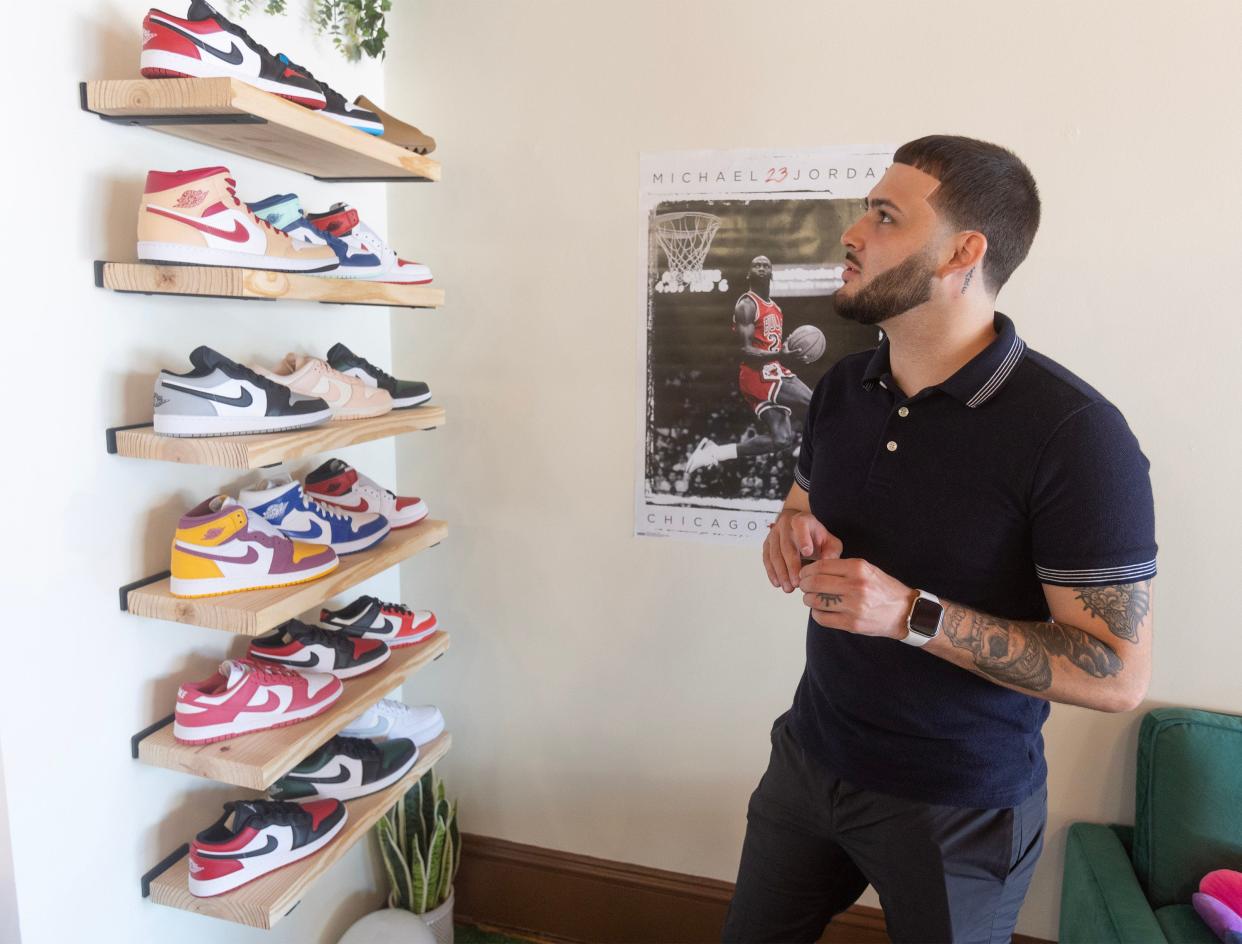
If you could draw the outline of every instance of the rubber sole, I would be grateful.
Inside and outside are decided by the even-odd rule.
[[[187,244],[149,241],[138,241],[137,246],[137,256],[142,262],[154,263],[198,265],[208,267],[242,268],[293,274],[315,274],[334,270],[340,266],[334,255],[330,264],[321,259],[299,260],[292,258],[222,250]]]
[[[315,706],[315,710],[296,717],[243,730],[214,735],[204,738],[185,737],[177,733],[178,727],[177,723],[174,719],[174,738],[180,743],[190,745],[201,745],[220,742],[249,734],[290,726],[315,717],[321,714],[334,704],[340,697],[343,692],[343,688],[338,688],[336,695]],[[216,724],[213,728],[222,726]]]
[[[158,435],[174,438],[208,438],[238,435],[252,435],[299,430],[319,425],[332,419],[331,410],[308,415],[308,420],[290,423],[288,417],[262,418],[186,416],[174,414],[154,415],[153,420],[154,432]],[[268,426],[260,424],[270,419],[279,425]],[[212,426],[231,427],[212,430]],[[238,428],[245,421],[245,428]]]
[[[196,881],[191,874],[188,880],[188,890],[196,897],[211,897],[225,893],[312,855],[327,845],[337,836],[348,820],[347,809],[337,825],[323,836],[301,848],[293,851],[278,864],[265,865],[262,858],[245,860],[243,869],[220,878],[207,881]]]
[[[267,583],[226,590],[220,590],[204,593],[178,593],[173,587],[173,582],[178,578],[170,578],[170,594],[175,597],[183,599],[197,599],[222,596],[254,590],[274,589],[308,583],[327,575],[336,569],[339,565],[339,561],[333,561],[331,566],[312,575],[295,580],[273,583]],[[221,578],[207,578],[211,579],[223,579]],[[192,583],[197,581],[188,581]]]
[[[287,86],[255,76],[250,76],[232,72],[222,68],[211,68],[212,64],[164,50],[144,50],[140,55],[140,74],[146,78],[235,78],[261,90],[292,101],[311,110],[322,110],[326,105],[326,97],[309,95],[307,90],[297,87]]]

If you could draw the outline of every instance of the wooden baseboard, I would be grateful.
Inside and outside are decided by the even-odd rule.
[[[718,941],[733,887],[732,883],[542,848],[479,835],[463,834],[462,863],[455,887],[455,911],[460,921],[502,929],[506,932],[556,944],[693,944]],[[857,904],[833,920],[820,941],[830,944],[888,944],[882,911]],[[1035,938],[1015,936],[1016,944],[1051,944]]]

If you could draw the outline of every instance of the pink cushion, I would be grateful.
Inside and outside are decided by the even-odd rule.
[[[1200,882],[1199,891],[1212,897],[1238,915],[1242,916],[1242,872],[1226,869],[1220,869],[1207,874]]]

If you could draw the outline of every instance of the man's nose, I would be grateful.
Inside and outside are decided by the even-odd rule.
[[[840,241],[844,247],[851,251],[856,251],[862,247],[861,235],[859,231],[861,221],[857,221],[843,232]]]

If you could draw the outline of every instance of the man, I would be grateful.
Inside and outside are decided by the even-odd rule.
[[[793,409],[802,412],[810,402],[811,392],[804,382],[784,365],[782,358],[798,358],[786,349],[783,339],[783,312],[771,298],[772,263],[767,256],[761,255],[752,259],[748,276],[748,291],[738,298],[734,308],[733,327],[738,336],[742,361],[739,367],[739,390],[754,413],[765,421],[769,431],[766,435],[743,436],[738,442],[718,445],[709,438],[701,439],[689,457],[686,468],[687,476],[704,467],[715,467],[719,462],[750,456],[787,451],[795,445],[791,419]]]
[[[1039,199],[1033,176],[1017,157],[998,146],[960,137],[932,136],[905,144],[869,197],[865,214],[843,234],[848,264],[835,306],[845,318],[885,327],[886,339],[876,350],[844,357],[820,380],[808,409],[794,485],[763,546],[764,563],[772,585],[799,596],[809,611],[806,666],[791,708],[773,727],[770,765],[751,799],[737,885],[724,932],[725,941],[811,941],[870,884],[877,888],[892,941],[1008,941],[1042,847],[1047,801],[1041,728],[1052,700],[1107,711],[1131,711],[1144,696],[1149,680],[1156,548],[1148,463],[1120,413],[1092,387],[1022,342],[1011,320],[993,309],[996,294],[1028,252],[1039,222]]]

